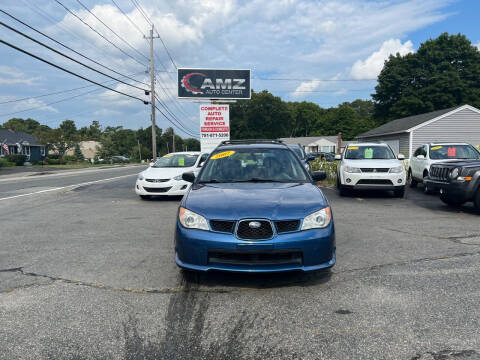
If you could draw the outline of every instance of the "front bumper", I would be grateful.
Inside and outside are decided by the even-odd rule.
[[[453,199],[463,202],[472,201],[476,192],[476,181],[455,181],[449,182],[426,178],[424,181],[425,185],[434,190],[439,191],[444,194]]]
[[[341,181],[343,186],[353,189],[376,190],[393,190],[406,185],[406,172],[399,173],[385,173],[377,172],[353,173],[343,172]]]
[[[142,180],[137,179],[135,186],[135,193],[138,195],[149,195],[172,196],[183,196],[189,189],[192,184],[183,180],[176,180],[172,179],[166,182],[158,183],[153,183]]]
[[[335,254],[336,250],[335,239],[335,234],[333,222],[325,229],[315,229],[275,235],[273,239],[262,241],[250,241],[240,240],[232,234],[228,234],[192,229],[184,229],[177,220],[175,239],[175,261],[179,267],[200,271],[217,270],[239,272],[274,272],[299,270],[304,271],[310,271],[329,268],[335,265],[336,259]],[[231,261],[225,261],[211,255],[219,253],[232,254],[239,257],[250,256],[256,258],[264,256],[272,258],[278,254],[292,253],[299,254],[301,260],[297,262],[278,260],[267,263],[261,263],[254,261],[250,263]]]

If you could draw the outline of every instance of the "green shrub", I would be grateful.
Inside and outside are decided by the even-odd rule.
[[[76,156],[74,155],[65,155],[60,159],[66,162],[64,163],[71,162],[76,162],[78,160]]]
[[[4,167],[15,166],[15,163],[10,162],[8,161],[4,158],[0,158],[0,167]]]
[[[336,184],[337,176],[337,169],[338,161],[328,162],[319,158],[317,158],[317,159],[309,163],[311,167],[312,171],[325,171],[327,177],[325,181],[326,185]]]
[[[7,161],[13,163],[17,166],[23,166],[27,159],[27,157],[26,155],[18,154],[9,154],[11,155],[6,155],[5,158]]]
[[[63,158],[50,158],[50,157],[46,159],[47,164],[52,165],[63,165],[67,163]]]

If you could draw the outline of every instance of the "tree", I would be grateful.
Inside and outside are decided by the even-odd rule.
[[[77,142],[76,146],[75,144],[74,155],[77,159],[78,160],[84,160],[84,157],[82,152],[81,151],[79,144]]]
[[[411,54],[390,56],[379,76],[376,91],[372,96],[375,101],[374,117],[381,123],[394,119],[447,108],[469,103],[474,106],[480,106],[480,52],[463,34],[451,35],[444,33],[437,38],[429,40],[422,44],[416,53]]]
[[[40,126],[44,126],[46,125],[42,125],[37,121],[30,118],[26,119],[18,118],[12,118],[3,124],[2,127],[7,129],[11,129],[17,131],[21,131],[32,135],[38,130]]]

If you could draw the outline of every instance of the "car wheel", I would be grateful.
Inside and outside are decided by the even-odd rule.
[[[427,194],[433,194],[434,192],[426,183],[425,181],[428,176],[428,173],[424,173],[423,181],[424,189],[424,193]]]
[[[143,200],[148,200],[152,197],[149,195],[140,195],[140,198]]]
[[[412,171],[413,170],[409,169],[408,174],[408,182],[410,187],[412,188],[416,188],[418,184],[418,182],[413,178]]]
[[[474,204],[476,211],[480,213],[480,188],[478,189],[477,190],[474,199]]]
[[[441,201],[447,205],[449,206],[456,207],[460,206],[464,204],[464,202],[458,200],[451,197],[444,193],[441,193],[440,196]]]
[[[402,187],[396,188],[394,191],[394,196],[399,198],[403,198],[405,193],[405,188],[403,185]]]

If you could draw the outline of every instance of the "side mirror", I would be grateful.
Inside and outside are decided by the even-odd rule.
[[[341,154],[336,154],[335,156],[335,160],[341,160],[342,158]]]
[[[154,162],[150,162],[149,165],[151,168],[154,164]]]
[[[417,159],[425,159],[425,156],[423,155],[417,155]]]
[[[326,179],[326,172],[324,171],[316,171],[312,173],[312,178],[314,182],[316,182],[321,181]]]
[[[204,167],[202,166],[206,163],[204,161],[202,162],[197,166],[200,167]]]
[[[182,179],[185,181],[192,183],[195,181],[195,174],[192,172],[187,172],[182,174]]]
[[[405,160],[405,156],[404,155],[400,153],[400,155],[399,153],[397,157],[398,159],[399,160]]]

